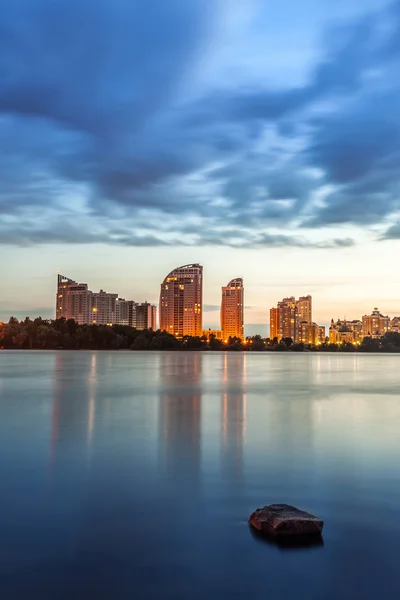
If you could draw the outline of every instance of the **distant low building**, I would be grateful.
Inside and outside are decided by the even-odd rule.
[[[400,317],[394,317],[390,322],[390,331],[396,332],[400,333]]]
[[[206,338],[208,343],[210,341],[211,337],[213,337],[218,340],[223,340],[223,334],[222,330],[216,329],[210,329],[206,330],[202,330],[202,337]]]
[[[298,326],[298,342],[303,343],[309,345],[317,345],[325,342],[325,327],[320,326],[316,323],[308,323],[305,321],[301,321]]]
[[[324,326],[318,326],[318,343],[321,344],[325,343],[326,341],[326,327]]]
[[[329,330],[329,343],[334,344],[338,344],[347,342],[350,343],[357,343],[361,342],[362,338],[362,322],[358,320],[347,321],[345,318],[343,321],[339,319],[336,322],[332,319],[331,324]]]

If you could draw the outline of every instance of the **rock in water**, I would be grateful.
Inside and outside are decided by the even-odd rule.
[[[249,523],[256,529],[261,532],[274,537],[281,536],[316,536],[321,535],[323,527],[323,521],[311,514],[286,504],[272,504],[256,510],[249,518]]]

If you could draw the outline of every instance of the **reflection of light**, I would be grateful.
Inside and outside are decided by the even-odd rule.
[[[247,425],[247,398],[246,393],[243,393],[243,413],[242,432],[243,439],[244,443],[246,441]]]
[[[94,395],[90,395],[89,406],[88,427],[88,445],[90,446],[92,441],[93,429],[94,422],[95,408],[95,399]]]
[[[226,382],[228,381],[228,357],[226,353],[224,353],[223,373],[223,381]]]
[[[224,444],[226,442],[227,434],[227,427],[228,407],[228,400],[227,393],[223,393],[223,411],[222,428],[222,432],[223,440]]]
[[[91,359],[91,364],[88,382],[89,392],[89,410],[88,419],[87,442],[90,447],[92,440],[94,423],[95,415],[95,394],[97,382],[97,355],[93,352]]]

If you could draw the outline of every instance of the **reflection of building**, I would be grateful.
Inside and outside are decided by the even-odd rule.
[[[374,309],[371,315],[366,315],[362,317],[362,333],[363,337],[379,337],[383,336],[386,332],[390,330],[390,319],[388,316],[384,316],[379,312],[378,308],[374,308]]]
[[[347,342],[352,343],[359,343],[362,338],[362,325],[361,321],[357,320],[347,321],[346,319],[342,321],[340,319],[335,322],[332,318],[331,324],[329,330],[329,342],[332,344],[343,343]]]
[[[166,354],[161,354],[159,371],[161,386],[159,401],[159,421],[160,461],[171,484],[175,488],[180,488],[189,494],[192,487],[199,484],[201,468],[201,377],[202,355],[198,353],[185,354],[179,353]]]
[[[245,353],[237,354],[233,354],[225,353],[222,358],[223,362],[223,380],[224,384],[222,392],[221,421],[221,441],[222,445],[221,466],[221,478],[229,480],[231,474],[234,477],[243,470],[243,451],[246,432],[246,367],[247,357]]]
[[[65,354],[58,351],[55,355],[54,373],[53,377],[54,389],[52,408],[52,415],[50,449],[50,462],[54,464],[57,452],[57,447],[61,441],[65,443],[69,440],[73,445],[74,451],[83,453],[91,444],[94,431],[96,406],[97,380],[97,359],[99,355],[95,352],[91,353],[83,353],[75,357],[73,353],[68,355],[67,360]],[[71,369],[75,367],[79,362],[79,371],[82,375],[82,381],[86,384],[80,388],[80,394],[76,393],[76,380],[67,376]]]
[[[243,279],[237,278],[230,281],[227,286],[222,288],[221,317],[221,328],[224,338],[235,337],[242,339],[244,339],[244,294]]]
[[[160,322],[160,329],[179,337],[187,335],[192,336],[202,336],[202,301],[203,267],[198,264],[189,264],[175,269],[165,278],[161,285],[159,308]]]

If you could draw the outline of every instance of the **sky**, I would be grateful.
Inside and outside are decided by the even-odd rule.
[[[377,306],[387,315],[400,315],[400,290],[396,267],[400,243],[400,0],[357,0],[153,0],[3,0],[0,31],[0,318],[33,316],[53,317],[57,270],[71,278],[136,301],[158,302],[161,280],[176,266],[199,261],[204,267],[204,327],[218,327],[221,287],[234,277],[244,277],[247,333],[266,333],[270,307],[284,296],[313,294],[314,320],[327,324],[332,317],[359,318]]]

